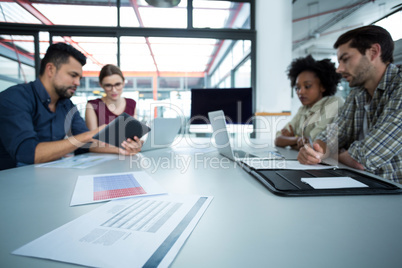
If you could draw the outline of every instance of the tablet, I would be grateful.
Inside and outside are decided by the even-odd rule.
[[[99,132],[93,136],[93,138],[117,147],[121,147],[121,143],[128,138],[132,138],[136,136],[140,138],[151,130],[150,128],[136,119],[126,113],[123,113],[117,117],[111,122],[103,129]]]

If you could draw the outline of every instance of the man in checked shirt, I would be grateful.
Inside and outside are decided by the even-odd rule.
[[[318,135],[311,148],[307,145],[299,150],[298,161],[303,164],[317,164],[327,157],[336,155],[341,163],[354,168],[367,171],[392,181],[402,183],[402,77],[401,68],[393,64],[393,55],[394,43],[389,33],[384,29],[378,26],[371,25],[358,28],[347,32],[340,36],[333,46],[337,49],[339,66],[337,70],[348,82],[352,89],[336,119],[325,131]]]

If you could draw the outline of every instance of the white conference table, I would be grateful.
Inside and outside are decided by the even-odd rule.
[[[92,210],[103,204],[92,204],[73,207],[69,207],[77,176],[84,175],[144,170],[171,193],[181,193],[214,196],[213,201],[173,262],[172,267],[314,267],[400,267],[402,263],[402,195],[342,196],[296,197],[282,197],[274,195],[260,183],[234,163],[219,155],[216,150],[189,149],[181,146],[146,152],[139,158],[116,159],[84,170],[36,167],[32,165],[0,172],[0,210],[1,214],[0,267],[78,267],[71,264],[41,259],[12,255],[12,251],[31,241]],[[189,161],[188,168],[184,168],[183,161]],[[287,150],[287,154],[297,154]]]

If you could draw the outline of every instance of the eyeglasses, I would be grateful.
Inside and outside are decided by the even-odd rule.
[[[110,91],[108,90],[112,90],[113,86],[116,90],[119,90],[123,88],[124,84],[123,82],[119,82],[115,84],[104,84],[103,87],[104,89]]]

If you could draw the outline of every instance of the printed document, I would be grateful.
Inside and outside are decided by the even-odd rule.
[[[187,238],[193,230],[210,203],[213,197],[189,195],[159,195],[159,196],[124,199],[111,201],[80,217],[46,234],[14,251],[13,254],[41,258],[93,267],[117,267],[121,268],[144,267],[168,267],[172,262]]]
[[[368,185],[362,183],[350,177],[315,177],[313,178],[301,178],[301,181],[307,184],[308,184],[315,189],[329,189],[350,188],[361,188],[368,187]]]
[[[37,164],[36,167],[60,168],[72,168],[83,169],[91,167],[110,160],[116,159],[119,157],[116,155],[105,155],[107,154],[98,155],[82,154],[72,157],[67,157],[59,160],[41,164]]]
[[[305,165],[301,164],[296,160],[290,160],[280,159],[274,160],[268,159],[252,158],[248,158],[246,159],[242,159],[241,162],[246,165],[257,170],[268,169],[287,169],[294,170],[323,169],[329,169],[337,167],[337,166],[326,165],[322,164],[312,165]]]
[[[144,171],[137,171],[139,172],[122,173],[102,174],[79,176],[77,180],[70,205],[71,206],[86,204],[91,203],[102,202],[115,199],[131,197],[164,194],[168,193],[161,186]]]

